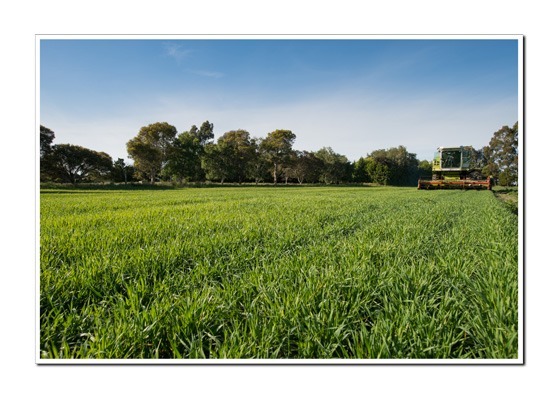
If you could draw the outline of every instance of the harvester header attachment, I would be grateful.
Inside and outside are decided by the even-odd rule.
[[[492,189],[491,180],[492,179],[488,178],[484,180],[471,180],[465,179],[461,180],[425,180],[419,179],[418,184],[418,189],[485,189],[490,190]]]

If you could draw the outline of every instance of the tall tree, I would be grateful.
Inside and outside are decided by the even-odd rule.
[[[238,130],[232,130],[222,135],[217,141],[216,146],[210,146],[206,147],[211,151],[208,153],[210,160],[206,164],[211,170],[212,174],[222,181],[228,180],[241,183],[248,178],[251,166],[256,157],[256,149],[254,141],[250,139],[250,134],[245,130],[240,129]]]
[[[217,144],[223,157],[224,164],[227,169],[227,176],[230,180],[241,183],[248,177],[250,168],[256,157],[256,149],[253,142],[250,138],[250,134],[245,130],[240,129],[231,131],[225,133],[218,139]]]
[[[207,144],[212,140],[214,139],[213,126],[213,124],[208,121],[204,121],[201,125],[197,133],[197,137],[203,146]]]
[[[276,130],[269,133],[264,140],[263,138],[261,145],[265,155],[273,166],[272,172],[274,185],[276,185],[278,179],[280,167],[286,163],[291,159],[292,151],[292,146],[297,136],[292,131],[288,130]]]
[[[168,153],[170,148],[177,133],[177,131],[175,127],[165,122],[158,122],[141,128],[138,134],[127,143],[128,156],[134,160],[134,166],[137,172],[146,176],[150,181],[152,185],[168,159]]]
[[[170,178],[178,180],[181,184],[184,180],[189,181],[198,181],[203,179],[203,171],[201,165],[201,159],[203,152],[203,148],[198,138],[193,135],[191,131],[182,133],[175,138],[171,147],[169,148],[167,161],[163,169],[163,175]]]
[[[343,155],[335,153],[330,147],[324,147],[316,152],[314,155],[322,161],[322,168],[320,178],[321,181],[327,184],[338,184],[345,181],[349,181],[351,177],[350,163],[347,158]]]
[[[499,184],[506,186],[516,184],[518,179],[518,121],[511,128],[507,125],[495,132],[488,146],[483,148],[483,154],[486,158],[486,165],[483,169],[483,174],[490,175],[499,180]]]
[[[382,162],[370,156],[367,160],[366,169],[371,181],[375,183],[383,185],[387,185],[390,177],[390,170],[388,165],[386,162]]]
[[[320,175],[323,168],[323,164],[322,160],[317,157],[314,152],[302,151],[296,151],[296,159],[294,165],[292,169],[293,176],[298,180],[299,184],[306,182],[315,183],[319,181]]]
[[[133,180],[134,168],[130,165],[126,165],[124,158],[118,158],[113,164],[112,173],[112,177],[114,182],[124,182],[126,185],[128,182]]]
[[[49,156],[52,152],[52,142],[54,141],[55,135],[53,131],[45,126],[41,125],[40,128],[40,181],[47,181],[51,179],[51,176],[49,172],[52,166],[50,163],[51,161]]]
[[[192,126],[189,133],[197,139],[202,146],[204,146],[212,141],[214,137],[213,130],[213,124],[208,121],[204,121],[199,128],[195,125]]]
[[[352,181],[356,183],[363,183],[368,182],[370,181],[370,177],[367,172],[367,161],[365,158],[361,157],[355,162],[353,166],[353,170]]]
[[[40,124],[40,157],[43,158],[44,156],[52,151],[52,143],[55,137],[54,132],[50,129]]]
[[[270,174],[271,165],[268,159],[266,158],[261,144],[263,140],[262,138],[255,138],[251,139],[255,152],[254,159],[249,168],[248,176],[255,181],[256,184],[269,179],[271,175]]]
[[[67,144],[61,144],[52,146],[52,152],[47,156],[49,159],[49,169],[47,173],[52,180],[57,181],[75,184],[86,181],[92,181],[103,180],[111,175],[113,163],[111,157],[107,154],[103,152],[99,152],[75,145]]]
[[[212,180],[217,180],[221,182],[228,181],[240,183],[244,182],[249,177],[253,167],[253,163],[256,159],[256,142],[250,138],[249,132],[241,129],[224,133],[215,143],[210,143],[206,145],[203,161],[203,166],[209,179]]]
[[[192,125],[188,133],[190,134],[194,137],[199,138],[199,130],[197,126],[196,125]]]
[[[218,146],[216,143],[208,143],[205,148],[204,155],[202,159],[202,166],[207,178],[212,181],[216,180],[221,182],[222,185],[229,177],[228,160],[227,162],[228,155],[223,147]]]
[[[484,153],[483,149],[478,149],[472,148],[471,157],[471,163],[472,167],[479,169],[483,169],[486,165],[487,164],[487,160],[485,156],[484,157]]]
[[[381,169],[383,175],[385,175],[385,170],[387,167],[387,184],[400,186],[411,185],[415,185],[418,177],[418,161],[415,153],[409,153],[404,146],[399,146],[388,149],[381,149],[372,152],[369,156],[371,158],[378,164],[384,165]],[[377,168],[375,165],[372,169]]]

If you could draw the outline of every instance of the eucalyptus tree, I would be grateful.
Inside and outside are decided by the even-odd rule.
[[[272,165],[272,171],[273,181],[275,185],[277,184],[280,168],[290,161],[293,151],[292,146],[297,136],[292,131],[279,129],[269,133],[262,141],[261,146],[266,158],[267,158]]]
[[[52,143],[55,137],[55,133],[50,129],[40,124],[40,157],[42,158],[46,155],[52,151]]]
[[[405,146],[401,146],[384,149],[375,150],[367,157],[375,162],[367,167],[374,181],[381,184],[387,184],[400,186],[415,185],[417,181],[419,173],[419,162],[416,157],[416,154],[408,152]]]
[[[499,184],[506,186],[516,184],[518,180],[518,121],[512,127],[504,126],[494,133],[489,145],[483,148],[483,154],[486,159],[486,165],[483,170],[483,174],[493,176],[499,180]]]
[[[181,183],[184,181],[198,181],[203,180],[204,176],[203,170],[201,165],[201,161],[203,153],[203,147],[198,138],[190,132],[183,132],[174,139],[172,145],[169,149],[167,161],[162,171],[162,176],[176,180]]]
[[[107,154],[103,152],[99,152],[80,146],[69,144],[60,144],[52,146],[52,151],[46,156],[48,159],[48,170],[46,173],[51,180],[75,184],[86,181],[97,181],[112,177],[111,174],[113,165],[112,158]]]
[[[346,157],[346,156],[336,153],[331,147],[324,147],[316,152],[315,156],[322,161],[322,166],[320,175],[320,179],[323,183],[330,184],[334,183],[336,184],[349,181],[351,177],[350,163]]]
[[[175,127],[165,122],[157,122],[141,128],[137,135],[127,143],[127,150],[130,158],[134,159],[134,166],[137,172],[146,176],[152,184],[159,175],[163,167],[168,160],[170,149],[177,133],[177,131]]]
[[[240,129],[227,132],[220,137],[215,144],[207,144],[203,165],[208,177],[213,180],[226,181],[231,181],[241,183],[245,181],[250,177],[250,173],[253,164],[256,159],[256,146],[254,140],[250,139],[250,134],[245,130]]]
[[[299,184],[308,183],[315,183],[319,181],[320,176],[323,166],[323,161],[315,155],[315,153],[307,151],[296,151],[296,159],[294,165],[292,169],[293,176],[298,180]]]

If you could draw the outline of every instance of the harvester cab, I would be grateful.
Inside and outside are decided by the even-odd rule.
[[[484,178],[473,159],[474,149],[470,146],[461,146],[459,147],[439,147],[434,155],[432,163],[432,180],[426,180],[419,178],[418,185],[418,189],[486,189],[490,190],[492,186],[490,177]]]

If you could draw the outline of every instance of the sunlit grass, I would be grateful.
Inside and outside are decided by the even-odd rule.
[[[518,358],[518,266],[517,217],[488,191],[423,191],[401,188],[245,188],[182,189],[159,191],[42,191],[40,229],[40,351],[43,358],[240,358],[244,359],[305,358],[321,359],[344,358]]]

